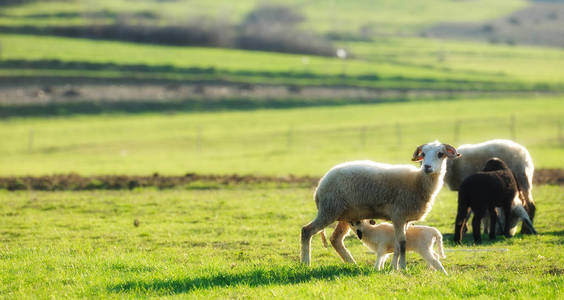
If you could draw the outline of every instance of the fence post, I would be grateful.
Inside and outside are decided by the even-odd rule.
[[[292,145],[293,139],[293,128],[291,127],[288,128],[287,137],[287,148],[290,149]]]
[[[34,130],[32,129],[30,129],[28,137],[28,152],[30,153],[32,152],[34,136]]]
[[[396,132],[397,146],[400,147],[401,147],[402,143],[402,136],[401,127],[400,123],[396,123]]]
[[[366,126],[362,126],[360,129],[360,144],[362,148],[364,148],[366,143]]]
[[[201,151],[202,143],[202,128],[199,126],[197,126],[196,129],[196,149],[199,153]]]
[[[564,146],[564,138],[562,128],[562,123],[563,122],[559,121],[557,123],[557,140],[559,143],[559,144],[561,147]]]
[[[454,126],[454,135],[453,140],[455,144],[459,144],[460,132],[460,124],[461,124],[460,120],[456,120]]]
[[[516,119],[515,114],[512,114],[510,120],[510,133],[511,139],[515,141],[516,139]]]

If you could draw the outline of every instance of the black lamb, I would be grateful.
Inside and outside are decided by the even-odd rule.
[[[531,221],[523,206],[523,202],[520,190],[513,173],[501,159],[497,158],[493,158],[488,160],[483,170],[467,177],[460,186],[458,196],[458,211],[455,224],[454,241],[457,243],[461,243],[464,228],[471,211],[475,214],[472,220],[472,228],[474,240],[477,244],[481,243],[481,230],[480,226],[482,218],[489,213],[490,219],[490,226],[489,235],[490,239],[495,239],[496,235],[496,224],[498,217],[495,208],[500,207],[503,217],[499,219],[506,237],[511,237],[510,231],[511,225],[517,223],[521,218],[524,224],[529,228],[532,233],[537,233],[533,226]]]

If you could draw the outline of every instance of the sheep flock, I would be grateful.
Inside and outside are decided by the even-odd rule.
[[[536,234],[533,224],[535,205],[532,195],[533,162],[526,148],[510,140],[494,140],[483,143],[456,147],[436,141],[417,146],[411,160],[420,163],[420,167],[409,165],[394,165],[369,161],[354,161],[336,165],[321,178],[314,194],[317,211],[316,217],[301,229],[301,263],[311,265],[311,238],[320,232],[325,245],[324,228],[337,221],[337,225],[330,238],[330,243],[345,263],[356,263],[352,255],[344,245],[343,240],[352,228],[366,247],[377,253],[378,257],[375,267],[381,269],[389,253],[393,253],[392,267],[397,270],[406,268],[405,251],[416,251],[435,269],[447,273],[439,261],[444,255],[442,248],[442,235],[433,227],[411,225],[412,223],[423,220],[432,208],[435,199],[445,182],[451,190],[459,191],[459,212],[456,220],[455,239],[460,244],[470,213],[474,213],[473,225],[475,241],[479,244],[480,226],[481,221],[489,221],[490,238],[494,238],[499,228],[508,237],[514,235],[518,220],[523,220],[522,234]],[[378,225],[370,219],[380,219],[392,222]],[[434,242],[439,245],[439,255],[432,250]],[[487,200],[476,200],[486,196]]]

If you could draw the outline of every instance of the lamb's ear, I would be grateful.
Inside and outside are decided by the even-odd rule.
[[[376,224],[375,220],[371,219],[370,219],[369,223],[372,225],[375,225]]]
[[[461,156],[461,154],[457,152],[456,148],[451,145],[447,144],[443,144],[444,148],[445,146],[446,153],[448,158],[452,159],[457,158]]]
[[[412,161],[420,161],[424,158],[421,155],[422,148],[425,144],[418,146],[413,154]]]
[[[362,240],[362,231],[361,231],[357,229],[356,232],[356,233],[358,237],[358,238]]]

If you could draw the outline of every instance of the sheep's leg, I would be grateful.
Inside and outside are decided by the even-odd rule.
[[[432,249],[428,249],[431,250],[424,253],[420,253],[430,266],[436,270],[440,270],[441,271],[446,275],[448,275],[448,274],[438,259],[437,259],[432,255]]]
[[[393,265],[396,270],[398,270],[398,267],[402,269],[406,269],[406,236],[405,232],[406,228],[406,222],[399,221],[395,221],[391,220],[394,226],[395,233],[394,246],[394,250]],[[399,267],[398,264],[398,258],[399,260]]]
[[[516,176],[521,189],[522,194],[524,199],[526,210],[532,224],[535,214],[535,209],[536,211],[535,203],[533,199],[532,191],[532,187],[530,186],[526,175],[522,173],[518,173]],[[527,226],[522,226],[521,230],[521,234],[533,234],[533,231]]]
[[[339,221],[339,222],[332,235],[330,241],[333,246],[337,252],[344,262],[356,264],[356,263],[350,252],[345,248],[343,241],[345,236],[349,232],[350,228],[348,223],[344,221]]]
[[[511,232],[510,234],[511,229],[510,220],[513,213],[511,206],[507,206],[507,205],[504,207],[503,208],[505,212],[505,220],[504,233],[505,237],[510,238],[511,236]]]
[[[335,221],[327,218],[321,218],[319,213],[315,220],[309,224],[302,227],[301,236],[301,261],[303,264],[310,265],[311,261],[311,251],[310,249],[312,236],[316,234]]]

